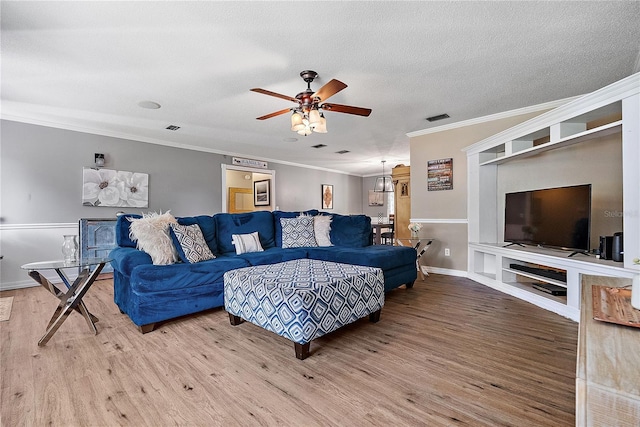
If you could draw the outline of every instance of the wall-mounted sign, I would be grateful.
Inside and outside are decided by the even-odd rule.
[[[256,160],[250,159],[232,157],[232,164],[238,166],[250,167],[254,168],[267,169],[268,167],[268,163],[263,161]]]
[[[427,186],[428,191],[432,191],[449,190],[453,189],[453,175],[452,158],[447,159],[431,160],[427,162]]]

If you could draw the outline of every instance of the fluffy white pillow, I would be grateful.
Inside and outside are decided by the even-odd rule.
[[[259,252],[263,251],[259,238],[258,231],[248,234],[232,234],[232,244],[235,246],[236,252],[239,256],[239,254],[254,252]]]
[[[164,214],[153,213],[143,214],[143,217],[138,219],[132,218],[128,218],[131,223],[130,228],[130,237],[132,241],[137,241],[137,248],[147,253],[151,256],[154,265],[164,265],[176,263],[178,259],[178,255],[169,233],[170,224],[177,224],[176,219],[168,211]]]
[[[331,216],[322,215],[318,215],[314,217],[314,228],[315,238],[318,246],[333,246],[330,239],[331,223],[332,219]]]

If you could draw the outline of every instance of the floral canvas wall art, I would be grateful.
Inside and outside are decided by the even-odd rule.
[[[83,168],[83,186],[82,201],[84,206],[123,207],[148,208],[148,174],[106,169]]]

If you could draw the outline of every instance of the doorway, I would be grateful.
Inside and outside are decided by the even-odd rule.
[[[275,210],[276,203],[275,194],[275,170],[269,170],[222,164],[222,212],[233,213],[250,212],[260,210]],[[253,192],[256,188],[259,190],[257,195]]]

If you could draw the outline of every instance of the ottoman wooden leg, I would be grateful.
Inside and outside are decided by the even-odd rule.
[[[380,320],[381,309],[369,314],[369,318],[370,322],[376,323],[377,322]]]
[[[310,343],[303,344],[295,343],[294,341],[294,346],[295,350],[296,358],[303,360],[309,355]]]
[[[233,315],[234,314],[229,313],[229,316],[230,324],[234,326],[240,325],[243,321],[243,320],[241,317]]]

